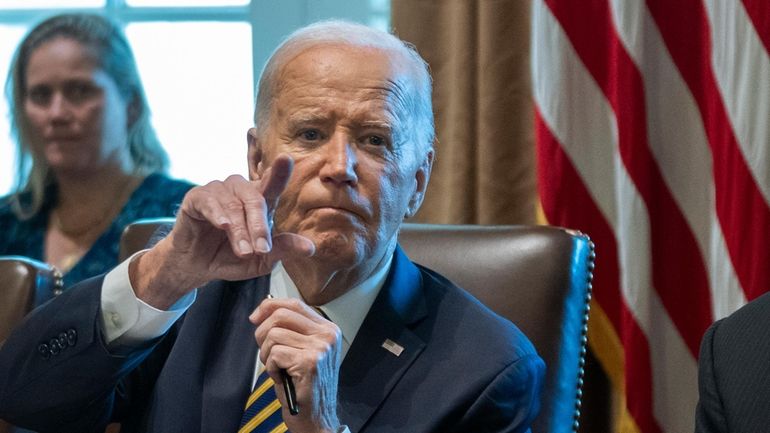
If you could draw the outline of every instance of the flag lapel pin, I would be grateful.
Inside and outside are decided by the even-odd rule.
[[[382,347],[390,352],[396,356],[400,356],[400,354],[405,350],[402,346],[395,342],[389,339],[387,339],[383,342]]]

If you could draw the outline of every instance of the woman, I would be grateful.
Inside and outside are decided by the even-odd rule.
[[[87,14],[65,14],[47,19],[31,30],[17,49],[6,85],[6,92],[11,105],[12,125],[20,156],[14,192],[0,201],[0,255],[21,255],[48,262],[63,272],[65,286],[104,272],[117,264],[119,241],[123,228],[137,218],[171,216],[192,184],[170,179],[162,174],[167,169],[168,161],[151,125],[149,110],[132,52],[122,31],[104,17]],[[44,294],[35,300],[38,305],[54,295]]]

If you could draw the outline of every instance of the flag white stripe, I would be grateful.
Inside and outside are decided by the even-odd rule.
[[[770,135],[770,74],[770,59],[741,1],[707,0],[705,5],[712,33],[712,66],[722,98],[742,152],[756,182],[766,201],[770,201],[770,146],[768,142]]]
[[[668,316],[651,284],[649,225],[646,208],[621,162],[617,147],[617,128],[612,108],[578,57],[559,24],[542,1],[533,3],[533,46],[532,55],[535,101],[541,112],[544,120],[571,160],[618,240],[622,293],[626,303],[649,342],[653,377],[653,412],[664,431],[681,431],[692,430],[692,417],[682,417],[684,411],[695,410],[696,394],[697,366],[686,345]],[[671,371],[671,365],[676,365],[676,374]]]
[[[730,260],[715,208],[715,196],[712,172],[712,156],[699,108],[672,59],[645,3],[634,0],[611,0],[614,28],[626,50],[640,71],[644,81],[648,142],[665,182],[693,233],[707,269],[713,303],[712,308],[716,317],[722,317],[747,301]]]
[[[651,274],[651,255],[648,211],[630,178],[624,173],[616,184],[618,190],[620,218],[614,230],[618,239],[622,280],[621,287],[625,299],[637,322],[647,337],[651,359],[652,377],[653,415],[664,432],[688,432],[694,430],[694,417],[681,414],[694,414],[698,398],[697,391],[697,363],[663,306],[659,297],[652,287]]]
[[[568,154],[584,152],[587,156],[572,162],[587,182],[592,185],[589,192],[597,204],[602,203],[601,210],[607,221],[617,221],[614,184],[605,180],[615,178],[617,155],[617,124],[612,110],[593,79],[587,72],[578,58],[562,29],[544,3],[539,0],[533,2],[533,42],[531,54],[534,99],[550,129],[557,139],[566,146],[568,140],[574,148],[565,150]]]

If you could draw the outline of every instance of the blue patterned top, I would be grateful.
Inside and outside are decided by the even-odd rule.
[[[80,260],[64,276],[64,288],[68,287],[77,282],[106,272],[117,265],[120,236],[127,225],[140,218],[148,218],[174,216],[185,194],[194,185],[184,181],[174,180],[160,174],[154,174],[147,177],[133,193],[118,215]],[[20,255],[44,261],[44,240],[50,213],[54,200],[49,200],[37,214],[28,220],[20,221],[12,211],[9,198],[0,199],[0,229],[3,233],[0,237],[0,255]],[[42,295],[38,293],[36,300],[36,307],[53,297],[52,293]]]

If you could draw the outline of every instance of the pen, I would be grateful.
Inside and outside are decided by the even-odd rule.
[[[296,391],[294,386],[292,377],[291,377],[284,368],[280,370],[282,378],[284,393],[286,397],[289,410],[291,415],[297,415],[299,412],[299,410],[296,399]],[[267,298],[269,299],[273,299],[273,295],[268,293]]]

